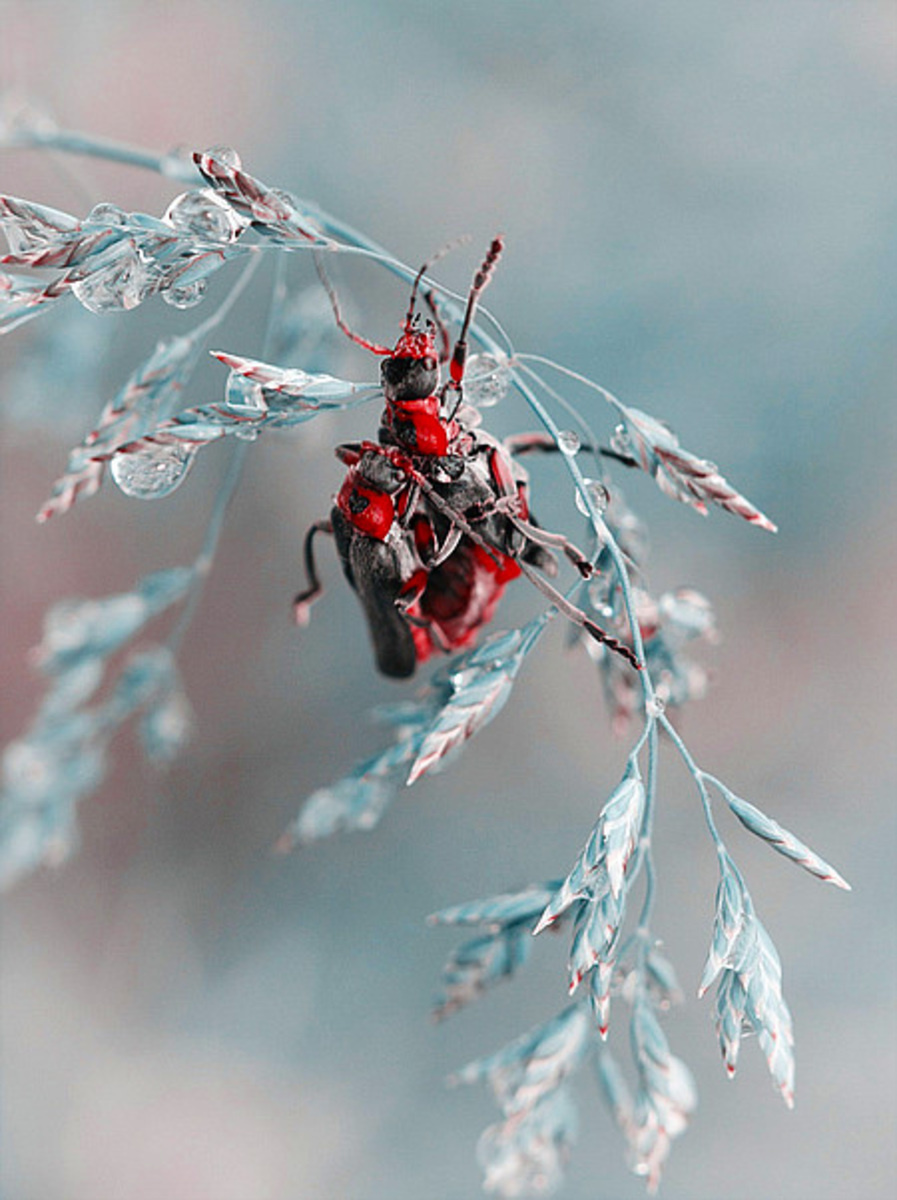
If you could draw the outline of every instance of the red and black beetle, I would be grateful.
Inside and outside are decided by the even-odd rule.
[[[569,618],[637,665],[631,651],[569,604],[534,568],[555,574],[557,565],[549,547],[562,549],[586,578],[594,568],[566,538],[540,530],[529,520],[528,477],[504,444],[472,425],[462,404],[468,332],[477,304],[503,250],[502,237],[496,237],[474,278],[458,338],[449,352],[449,336],[430,292],[423,297],[431,313],[423,327],[415,309],[420,282],[433,259],[422,266],[415,280],[400,337],[394,348],[377,345],[355,334],[343,321],[335,291],[321,270],[339,328],[356,343],[383,357],[380,376],[385,403],[377,440],[339,446],[335,453],[349,467],[328,519],[312,526],[306,537],[305,558],[310,587],[295,599],[296,619],[305,624],[309,607],[320,592],[312,544],[318,531],[333,534],[346,578],[361,599],[380,671],[391,677],[406,677],[435,652],[445,653],[468,647],[492,616],[507,583],[524,572]],[[448,379],[442,384],[440,368],[449,363]]]

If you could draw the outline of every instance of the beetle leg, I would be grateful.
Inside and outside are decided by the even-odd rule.
[[[314,539],[316,534],[320,532],[332,535],[333,529],[330,520],[323,520],[312,524],[306,535],[304,545],[304,560],[309,587],[297,595],[293,603],[294,619],[299,626],[308,625],[310,614],[310,607],[323,591],[317,572],[314,555]]]
[[[520,562],[521,570],[527,577],[551,602],[568,620],[585,630],[589,635],[612,651],[622,656],[635,670],[640,670],[642,665],[631,648],[596,624],[530,567],[524,562]]]
[[[529,541],[545,548],[550,547],[562,551],[577,569],[583,578],[591,578],[595,573],[594,566],[573,543],[562,534],[556,534],[542,529],[509,510],[506,514],[507,518]]]
[[[425,477],[415,474],[415,478],[424,494],[435,509],[448,518],[450,524],[466,535],[475,543],[480,546],[499,567],[506,554],[488,541],[475,530],[463,515],[442,498]]]
[[[344,321],[336,289],[326,273],[320,253],[314,252],[313,257],[317,273],[330,301],[336,323],[340,330],[352,341],[375,354],[388,356],[391,352],[389,347],[384,346],[373,343],[353,332]]]
[[[428,563],[428,568],[432,569],[442,564],[456,549],[463,535],[464,531],[456,524],[452,524],[449,529],[443,542],[435,551],[433,557]]]

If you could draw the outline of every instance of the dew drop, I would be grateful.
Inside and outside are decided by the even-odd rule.
[[[609,501],[609,493],[604,484],[598,480],[586,479],[585,484],[586,490],[595,509],[601,514],[607,509]],[[578,488],[574,492],[577,509],[585,516],[590,516],[589,511]]]
[[[510,372],[506,360],[494,355],[483,353],[472,356],[469,360],[464,381],[464,398],[466,402],[478,408],[488,408],[497,405],[507,393],[510,381]]]
[[[273,197],[283,205],[289,212],[293,213],[298,212],[299,208],[298,198],[292,193],[283,189],[277,188],[270,188],[268,194],[268,198]]]
[[[183,693],[173,692],[160,703],[149,709],[140,724],[140,736],[147,755],[154,762],[165,764],[172,762],[191,738],[195,726],[192,708]]]
[[[181,234],[215,244],[225,244],[235,241],[246,225],[229,204],[210,189],[198,189],[182,193],[173,199],[162,218]]]
[[[50,656],[60,656],[72,651],[82,649],[90,637],[90,630],[97,617],[99,610],[97,602],[72,600],[62,602],[54,607],[47,616],[45,624],[44,635],[39,652],[39,662]]]
[[[575,456],[579,451],[581,444],[579,436],[574,432],[567,430],[558,433],[557,443],[560,450],[564,455],[571,457]]]
[[[4,781],[9,790],[38,791],[52,778],[52,759],[49,753],[33,743],[25,740],[10,743],[4,753],[3,760]]]
[[[233,170],[238,170],[242,168],[242,161],[238,152],[230,146],[218,144],[204,152]]]
[[[603,577],[590,582],[588,589],[589,603],[602,619],[609,620],[614,616],[614,610],[608,601],[608,585]]]
[[[631,439],[625,424],[621,423],[615,429],[610,441],[610,447],[616,454],[627,457],[631,457],[633,453],[633,447]]]
[[[206,290],[206,278],[201,278],[182,285],[175,284],[164,289],[161,293],[163,300],[172,307],[179,309],[187,309],[193,307],[201,302]]]
[[[130,497],[144,499],[155,499],[163,497],[174,491],[184,479],[195,457],[196,450],[178,443],[150,445],[132,452],[120,452],[112,458],[110,468],[113,479],[122,492]]]
[[[130,241],[125,240],[114,247],[104,265],[100,265],[87,276],[72,285],[72,291],[81,304],[90,311],[98,314],[111,311],[128,311],[138,306],[157,283],[157,274],[150,264],[144,262],[136,249]]]
[[[225,401],[229,406],[254,408],[264,411],[268,408],[262,385],[257,381],[251,380],[233,369],[228,378],[225,394]]]
[[[119,207],[109,202],[100,202],[92,208],[86,219],[86,223],[108,226],[125,226],[128,220],[127,214]]]
[[[477,677],[479,673],[475,668],[467,668],[453,673],[450,677],[450,681],[456,693],[461,692],[467,688]]]
[[[648,698],[645,706],[647,715],[653,718],[657,718],[663,715],[666,706],[664,700],[656,694]]]
[[[41,243],[34,230],[10,221],[5,223],[3,230],[7,245],[10,254],[15,255],[24,254]]]

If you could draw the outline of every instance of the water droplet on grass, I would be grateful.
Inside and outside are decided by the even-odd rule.
[[[133,498],[148,499],[162,498],[175,490],[184,479],[195,457],[196,451],[189,447],[175,443],[148,446],[132,452],[120,452],[112,459],[110,469],[113,479],[123,493]]]
[[[581,444],[579,436],[574,432],[565,429],[558,434],[557,444],[561,452],[567,456],[572,457],[576,455],[580,448]]]
[[[83,279],[72,284],[72,291],[81,304],[90,311],[98,314],[111,311],[127,311],[137,307],[153,288],[157,281],[157,274],[150,264],[145,263],[132,243],[125,241],[116,246],[106,259],[105,265],[100,265]]]
[[[178,309],[187,309],[193,307],[201,302],[206,290],[206,280],[202,278],[182,285],[173,285],[166,288],[161,292],[162,298],[167,304]]]
[[[595,509],[601,514],[606,510],[609,502],[609,494],[604,484],[599,481],[591,479],[586,479],[585,484],[588,495]],[[590,515],[588,508],[578,488],[575,491],[575,501],[578,509],[585,517]]]
[[[224,145],[215,145],[207,150],[205,153],[221,162],[233,170],[238,170],[242,168],[242,161],[238,152],[230,146]]]
[[[634,448],[629,433],[624,423],[617,425],[610,440],[610,447],[613,452],[624,457],[632,457],[634,453]]]
[[[478,408],[486,408],[495,406],[502,400],[508,390],[510,379],[510,372],[506,362],[494,355],[483,353],[472,356],[468,362],[464,382],[464,398],[466,402]]]
[[[210,189],[198,189],[180,194],[168,206],[163,219],[181,234],[215,244],[226,244],[234,241],[246,225],[227,202]]]
[[[108,226],[124,226],[127,222],[127,214],[119,207],[109,202],[100,202],[92,208],[86,219],[86,223]]]

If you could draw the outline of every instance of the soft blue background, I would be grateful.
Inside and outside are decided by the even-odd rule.
[[[665,1025],[674,1050],[693,1065],[703,1101],[687,1136],[675,1147],[662,1188],[666,1200],[875,1200],[892,1194],[894,1167],[895,513],[897,7],[884,0],[733,0],[398,3],[7,3],[1,4],[3,84],[49,107],[65,125],[155,147],[234,143],[254,174],[316,200],[414,263],[462,231],[474,242],[439,265],[445,282],[464,289],[478,251],[501,228],[509,246],[488,298],[518,347],[552,355],[668,421],[782,526],[775,539],[717,512],[705,521],[632,479],[626,494],[653,526],[655,590],[688,583],[713,596],[725,639],[710,657],[717,681],[709,699],[687,713],[683,732],[699,761],[804,837],[855,883],[852,896],[822,887],[727,823],[726,834],[782,955],[798,1041],[797,1110],[789,1114],[773,1092],[755,1044],[746,1043],[736,1083],[724,1079],[707,1002],[693,999],[709,936],[716,869],[687,774],[666,754],[658,815],[659,928],[690,999]],[[563,947],[549,938],[524,976],[439,1029],[425,1018],[452,935],[425,929],[423,916],[448,903],[565,871],[620,773],[627,745],[611,740],[592,670],[562,653],[559,628],[528,668],[507,710],[452,771],[404,795],[377,832],[272,861],[267,850],[304,797],[379,743],[366,709],[404,693],[375,676],[356,604],[325,551],[328,594],[304,635],[288,622],[303,529],[325,511],[340,474],[328,447],[374,429],[373,410],[257,446],[184,660],[201,727],[193,749],[167,779],[152,778],[123,738],[108,786],[83,808],[83,850],[64,870],[25,882],[6,902],[3,932],[4,1195],[11,1200],[419,1200],[459,1200],[479,1194],[473,1143],[495,1112],[487,1095],[442,1090],[444,1075],[555,1012],[563,1002]],[[12,737],[26,725],[40,690],[24,664],[51,599],[124,590],[146,569],[188,561],[196,551],[224,456],[212,450],[181,493],[152,507],[109,493],[41,529],[31,523],[72,442],[153,339],[187,319],[154,302],[132,315],[83,326],[51,364],[26,360],[36,325],[0,345],[8,411],[3,500],[5,729]],[[18,154],[0,158],[0,188],[81,213],[98,198],[161,213],[175,188],[133,171]],[[573,1200],[640,1196],[591,1079],[580,1086],[582,1128],[565,1195]],[[390,339],[403,311],[404,291],[360,263],[340,275],[355,323],[371,337]],[[548,524],[570,521],[567,477],[548,462],[533,470],[539,517]],[[265,304],[260,291],[219,336],[224,348],[253,355]],[[532,612],[535,599],[520,585],[502,609],[506,622]],[[494,411],[500,433],[530,424],[520,408]],[[347,347],[344,370],[370,378],[366,355]],[[211,367],[192,395],[204,400],[221,379]]]

